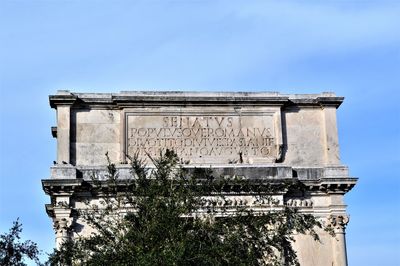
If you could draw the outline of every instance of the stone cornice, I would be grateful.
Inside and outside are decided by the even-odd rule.
[[[68,94],[63,94],[51,95],[49,96],[49,100],[51,108],[57,108],[57,106],[65,106],[65,105],[69,106],[73,105],[76,101],[78,97],[77,96],[70,93]]]
[[[202,94],[194,95],[167,95],[169,94],[161,95],[134,95],[114,96],[114,100],[117,105],[121,107],[132,107],[144,104],[147,106],[157,105],[155,106],[166,105],[166,106],[173,105],[183,106],[190,105],[200,106],[211,105],[217,105],[221,106],[232,105],[239,105],[243,106],[250,105],[264,105],[281,106],[287,103],[289,97],[274,95],[253,95],[237,93],[230,95],[223,95],[210,93],[209,95]]]
[[[150,92],[139,92],[103,93],[72,93],[68,91],[60,91],[58,94],[49,96],[50,104],[51,108],[57,108],[58,105],[75,105],[80,107],[95,108],[116,108],[118,109],[131,107],[158,106],[208,106],[212,105],[225,106],[252,106],[256,105],[261,106],[315,106],[313,107],[333,106],[337,108],[343,101],[344,97],[338,97],[332,93],[310,94],[303,94],[299,95],[291,94],[282,94],[275,92],[162,92],[158,91]]]
[[[331,194],[344,194],[350,191],[355,185],[358,179],[359,178],[350,177],[342,178],[344,177],[340,177],[336,178],[322,178],[318,180],[302,180],[302,183],[312,192],[321,192]]]
[[[83,179],[77,179],[79,178],[75,179],[43,179],[42,182],[42,187],[46,194],[50,195],[63,194],[67,195],[71,195],[75,192],[77,188],[81,188],[83,183]]]
[[[94,192],[94,181],[80,179],[46,179],[42,180],[42,186],[45,193],[52,196],[63,195],[71,196],[75,193],[80,192]],[[317,180],[302,180],[300,181],[310,193],[339,194],[345,194],[353,188],[358,179],[348,177],[350,178],[324,178]],[[229,182],[222,185],[227,188],[226,191],[227,194],[252,194],[252,192],[257,191],[262,192],[258,187],[269,185],[279,188],[284,183],[289,184],[293,182],[298,182],[299,180],[295,178],[281,178],[279,179],[251,179],[247,189],[239,191],[235,189],[235,186],[239,186],[241,185],[233,182],[230,187]],[[126,180],[121,180],[118,185],[122,190],[126,190]],[[275,194],[285,194],[287,189],[283,185],[281,193],[278,191],[274,191]],[[99,189],[95,194],[102,193]]]
[[[289,103],[286,105],[291,106],[317,106],[321,107],[328,106],[332,106],[337,108],[340,106],[344,99],[344,97],[336,97],[330,96],[332,97],[323,97],[309,98],[289,99]]]

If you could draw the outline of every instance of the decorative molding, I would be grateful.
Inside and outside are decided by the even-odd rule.
[[[75,192],[77,188],[82,188],[83,179],[43,179],[42,182],[42,187],[46,194],[53,196],[61,194],[71,195]]]
[[[55,218],[53,221],[53,227],[55,231],[57,237],[60,238],[60,237],[64,240],[68,238],[71,230],[71,223],[70,219],[64,218]]]
[[[345,177],[340,177],[336,178],[322,178],[318,180],[301,180],[302,183],[312,192],[320,192],[328,194],[344,194],[351,190],[355,185],[358,179],[359,178]]]
[[[334,228],[336,233],[343,233],[349,221],[349,216],[347,215],[332,215],[328,217],[329,224]]]
[[[310,199],[292,198],[288,198],[290,199],[285,200],[285,205],[289,207],[303,207],[301,208],[308,207],[312,207],[313,205],[313,201]]]
[[[215,105],[224,106],[228,105],[275,106],[284,106],[288,107],[299,106],[309,106],[314,107],[333,106],[338,108],[343,101],[345,97],[339,97],[331,93],[312,94],[299,96],[298,95],[282,94],[275,92],[267,92],[263,93],[255,92],[227,92],[215,94],[216,93],[198,92],[139,92],[101,93],[72,93],[68,91],[60,91],[58,94],[49,96],[50,106],[55,109],[58,105],[71,105],[75,104],[80,105],[94,107],[121,108],[143,106],[144,103],[147,106],[177,106],[190,104],[199,106],[208,105],[206,106]]]
[[[75,95],[66,91],[62,94],[52,95],[49,96],[49,100],[51,108],[55,108],[56,109],[58,105],[67,106],[71,106],[77,101],[78,97]]]

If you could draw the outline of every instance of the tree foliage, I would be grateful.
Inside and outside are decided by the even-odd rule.
[[[29,259],[34,260],[38,264],[40,264],[38,257],[39,255],[39,250],[36,243],[29,240],[22,242],[20,242],[20,234],[22,231],[22,226],[18,219],[12,223],[13,224],[8,233],[0,234],[0,265],[7,266],[19,266],[26,265],[24,262],[24,257],[28,257]]]
[[[197,169],[190,171],[180,166],[178,156],[172,151],[168,150],[158,158],[150,158],[155,167],[152,171],[137,155],[130,159],[132,179],[120,179],[115,165],[109,161],[107,178],[104,182],[95,178],[92,182],[92,194],[100,201],[87,203],[87,208],[80,210],[79,216],[96,231],[88,237],[80,237],[73,241],[66,242],[50,256],[49,263],[55,265],[224,265],[298,265],[297,256],[292,247],[293,233],[310,234],[317,240],[318,236],[314,230],[322,225],[311,215],[299,213],[297,209],[279,204],[273,197],[273,193],[298,189],[298,184],[293,183],[271,182],[264,180],[230,179],[213,177],[208,169]],[[268,210],[256,210],[239,205],[227,207],[222,203],[230,200],[228,196],[240,191],[246,191],[256,199],[269,202]]]

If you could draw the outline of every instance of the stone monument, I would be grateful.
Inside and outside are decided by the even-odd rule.
[[[307,192],[300,196],[278,196],[283,204],[298,207],[302,212],[311,213],[335,229],[336,237],[331,237],[327,232],[319,231],[321,241],[317,242],[307,235],[297,235],[295,245],[301,265],[347,265],[345,238],[345,228],[348,221],[344,196],[355,184],[357,179],[349,176],[348,168],[340,162],[336,115],[336,110],[343,101],[343,97],[337,97],[333,93],[289,95],[272,92],[240,92],[236,93],[218,92],[122,92],[113,94],[101,93],[75,93],[68,91],[58,91],[56,95],[50,95],[50,106],[56,110],[58,126],[52,127],[52,134],[57,140],[57,160],[51,168],[51,178],[42,180],[43,190],[51,197],[51,204],[46,204],[46,211],[53,220],[57,246],[64,240],[75,236],[76,227],[83,227],[74,210],[82,208],[84,199],[91,198],[86,184],[93,172],[104,173],[107,162],[104,155],[107,151],[112,162],[120,162],[117,166],[120,176],[129,176],[129,167],[126,163],[127,155],[139,154],[144,157],[148,154],[156,156],[164,149],[174,149],[184,163],[191,167],[211,167],[216,174],[227,176],[239,175],[248,178],[283,179],[299,179],[307,188]],[[85,228],[80,228],[81,235],[87,233]]]

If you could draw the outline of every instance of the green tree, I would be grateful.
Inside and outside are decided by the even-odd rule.
[[[173,151],[167,150],[159,159],[150,158],[155,167],[152,171],[136,156],[130,159],[132,178],[126,180],[118,178],[118,172],[115,165],[109,161],[107,181],[94,179],[92,183],[92,194],[101,199],[98,204],[88,203],[88,208],[80,211],[80,215],[96,232],[89,236],[66,242],[50,256],[49,263],[55,265],[218,265],[298,265],[297,256],[292,247],[293,233],[310,234],[318,241],[318,236],[314,229],[322,226],[313,216],[299,213],[296,208],[282,206],[272,197],[274,193],[299,189],[299,184],[294,182],[286,183],[262,180],[228,179],[212,177],[210,170],[193,169],[189,170],[179,165],[179,159]],[[226,196],[239,191],[248,191],[258,200],[268,201],[270,206],[269,210],[256,211],[247,207],[230,204],[228,208],[223,205],[231,199]]]
[[[24,242],[20,242],[20,234],[22,231],[22,226],[17,218],[13,223],[13,224],[8,233],[0,234],[0,265],[7,266],[14,266],[27,265],[22,261],[24,261],[24,257],[28,257],[29,259],[34,260],[37,264],[41,264],[38,258],[39,254],[39,250],[36,243],[35,243],[30,240]]]

